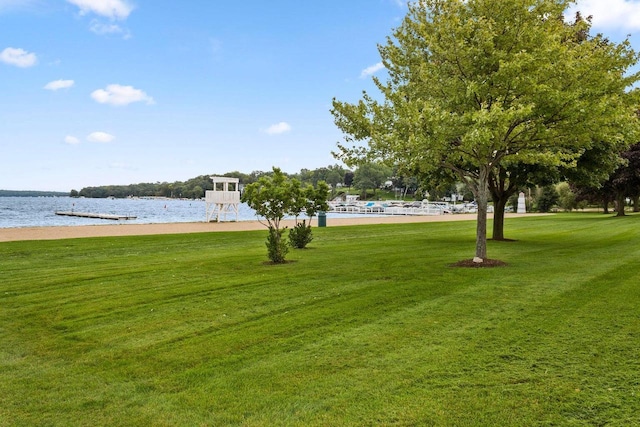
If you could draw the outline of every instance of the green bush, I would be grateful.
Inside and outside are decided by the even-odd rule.
[[[309,243],[313,240],[311,225],[307,225],[305,220],[301,221],[303,222],[298,222],[293,228],[289,230],[289,241],[291,246],[298,249],[303,249]]]
[[[269,233],[267,239],[266,245],[268,250],[268,258],[274,263],[284,263],[286,254],[287,254],[289,249],[286,241],[282,237],[286,229],[277,229],[273,227],[269,227]]]
[[[563,182],[556,185],[556,190],[558,194],[558,205],[564,210],[570,212],[577,208],[576,195],[572,191],[568,183]]]

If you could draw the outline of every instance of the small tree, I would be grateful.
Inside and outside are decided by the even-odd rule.
[[[350,191],[354,178],[354,172],[350,171],[346,171],[344,176],[344,180],[343,184],[349,188]]]
[[[249,205],[256,213],[267,221],[266,226],[270,229],[267,241],[268,257],[274,263],[284,263],[288,248],[286,241],[282,239],[285,229],[281,229],[281,220],[293,209],[296,198],[300,191],[300,184],[298,180],[291,180],[278,168],[273,167],[273,174],[259,176],[256,182],[246,185],[240,199]]]
[[[326,200],[329,189],[327,184],[320,181],[315,189],[311,184],[303,188],[299,180],[290,178],[279,169],[274,167],[272,173],[262,175],[256,182],[246,185],[240,199],[256,211],[257,215],[264,218],[269,231],[266,245],[268,250],[268,257],[274,263],[284,263],[290,246],[283,237],[287,227],[281,228],[281,221],[288,215],[296,217],[296,226],[291,231],[295,230],[305,242],[302,246],[296,243],[295,247],[305,247],[312,239],[310,227],[311,220],[319,210],[327,210],[328,206]],[[308,227],[304,219],[300,224],[297,219],[303,211],[309,219]]]

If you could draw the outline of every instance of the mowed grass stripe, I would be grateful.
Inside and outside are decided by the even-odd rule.
[[[290,251],[291,263],[275,266],[266,264],[265,232],[226,233],[1,243],[0,266],[4,276],[0,290],[0,425],[84,425],[175,425],[485,425],[596,424],[627,425],[639,422],[640,373],[636,355],[640,327],[638,281],[638,215],[615,220],[601,215],[577,214],[507,220],[506,231],[515,242],[489,242],[489,256],[509,263],[499,269],[461,269],[448,266],[473,254],[474,222],[315,228],[310,250]]]

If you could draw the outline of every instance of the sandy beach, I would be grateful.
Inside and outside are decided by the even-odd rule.
[[[265,225],[257,221],[241,221],[237,222],[217,222],[136,224],[129,224],[125,223],[102,225],[47,227],[0,228],[0,242],[28,240],[49,240],[94,237],[147,235],[198,233],[259,230],[266,229]],[[343,218],[327,218],[327,227],[351,225],[429,222],[455,221],[476,220],[476,214],[457,214],[455,215],[410,216],[363,217]],[[285,225],[291,227],[294,220],[284,221]],[[311,225],[317,226],[316,218]]]

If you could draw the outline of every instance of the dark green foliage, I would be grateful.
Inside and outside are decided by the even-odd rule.
[[[292,247],[299,249],[305,248],[313,239],[311,225],[307,225],[305,220],[301,221],[303,222],[298,222],[293,228],[289,230],[289,241]]]
[[[22,191],[4,190],[0,190],[0,197],[58,197],[68,196],[68,193],[48,191]]]
[[[354,179],[354,172],[350,171],[347,171],[344,176],[344,185],[350,188],[352,186]]]
[[[268,250],[268,257],[272,262],[277,264],[285,262],[285,257],[288,252],[289,248],[287,242],[282,238],[287,228],[281,229],[277,229],[269,226],[269,233],[267,239],[266,245]]]
[[[104,198],[109,197],[124,198],[132,196],[137,197],[156,197],[179,198],[196,199],[204,197],[204,191],[212,189],[212,181],[208,175],[202,175],[184,182],[178,181],[171,183],[166,182],[160,183],[144,183],[125,185],[114,185],[95,187],[88,187],[82,188],[78,194],[83,197],[96,198]]]
[[[559,195],[557,191],[554,186],[550,185],[542,188],[541,193],[537,201],[537,210],[540,212],[550,212],[553,207],[559,202]]]
[[[198,199],[204,197],[204,191],[212,189],[212,182],[209,175],[201,175],[186,181],[146,183],[124,185],[112,185],[82,188],[80,191],[72,190],[72,197],[82,196],[92,198],[104,198],[109,197],[124,198],[132,196],[137,197],[157,197]],[[303,184],[309,184],[316,186],[319,182],[324,181],[335,188],[337,184],[341,184],[346,179],[345,174],[350,173],[351,180],[354,173],[334,164],[333,166],[323,167],[314,170],[302,169],[298,174],[288,175],[289,178],[297,179]],[[271,176],[273,171],[253,171],[249,174],[236,171],[224,173],[222,176],[238,178],[243,185],[254,183],[262,176]],[[67,193],[47,194],[40,192],[36,194],[25,194],[28,192],[22,192],[24,196],[41,195],[56,195],[65,196]],[[3,194],[7,196],[14,194]]]
[[[339,184],[343,184],[346,180],[346,174],[349,173],[353,176],[352,172],[338,165],[331,165],[333,166],[322,167],[314,170],[302,169],[299,173],[294,175],[295,178],[299,179],[302,184],[309,184],[316,186],[319,182],[323,181],[335,188]]]
[[[381,163],[369,162],[363,162],[358,167],[354,174],[353,182],[353,186],[361,191],[361,197],[363,200],[367,198],[367,190],[372,189],[375,197],[376,192],[392,175],[392,169]]]

